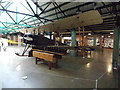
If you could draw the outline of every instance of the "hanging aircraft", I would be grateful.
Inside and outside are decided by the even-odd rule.
[[[82,27],[82,33],[83,31],[82,35],[83,34],[82,36],[84,36],[84,26],[95,25],[95,24],[99,24],[103,23],[103,20],[100,14],[97,10],[92,10],[90,11],[86,11],[88,12],[81,13],[77,15],[73,16],[58,20],[59,21],[54,21],[54,22],[43,25],[40,26],[35,29],[39,30],[37,32],[41,31],[42,33],[42,31],[53,32],[63,32],[67,29],[71,29],[75,28],[79,30],[79,29],[77,28]],[[29,37],[28,36],[34,40],[32,40],[30,41],[24,38],[24,40],[26,44],[26,46],[22,54],[23,55],[19,55],[17,52],[16,55],[23,56],[24,56],[25,52],[26,52],[30,45],[32,45],[32,49],[29,54],[29,56],[32,56],[32,52],[36,50],[42,50],[43,52],[48,51],[52,52],[51,53],[55,52],[56,53],[63,53],[65,54],[68,48],[69,49],[74,49],[74,47],[66,46],[64,46],[66,45],[58,42],[57,41],[57,45],[56,46],[56,41],[52,40],[49,39],[41,35],[25,35],[25,37]],[[91,47],[87,47],[83,45],[84,46],[78,47],[76,48],[84,50]],[[34,29],[29,29],[27,30],[29,33],[34,32]],[[22,29],[24,30],[20,30],[20,32],[25,33],[26,31],[26,29]],[[28,48],[27,45],[27,44],[29,44]],[[83,40],[82,42],[84,42]]]

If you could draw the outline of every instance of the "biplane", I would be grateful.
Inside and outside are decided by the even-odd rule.
[[[23,55],[19,55],[17,52],[16,54],[20,56],[24,56],[25,52],[27,51],[30,46],[31,45],[32,45],[32,49],[29,51],[29,55],[27,56],[34,56],[34,55],[38,58],[39,55],[46,57],[47,57],[47,56],[43,56],[47,54],[42,55],[41,53],[37,53],[36,51],[50,54],[53,54],[51,55],[47,55],[49,56],[53,56],[52,55],[55,57],[60,58],[63,56],[61,55],[65,55],[68,49],[80,49],[84,51],[89,49],[93,50],[93,48],[88,47],[83,44],[82,45],[83,46],[67,46],[67,45],[60,42],[59,43],[58,41],[56,46],[56,41],[52,40],[47,38],[42,35],[34,35],[28,34],[30,35],[24,35],[24,41],[26,44],[25,48],[22,54]],[[81,13],[77,15],[65,18],[54,22],[50,23],[37,27],[39,30],[39,31],[56,32],[56,31],[59,32],[64,32],[64,30],[69,29],[75,28],[75,29],[79,31],[79,35],[81,35],[80,33],[82,32],[82,43],[85,43],[84,42],[84,31],[85,33],[84,27],[87,26],[91,25],[100,24],[104,21],[103,20],[100,14],[97,10],[92,10],[90,11],[86,11],[88,12]],[[28,40],[27,40],[26,37],[32,38]],[[25,33],[25,30],[22,30],[20,31]],[[28,30],[28,32],[32,32],[32,30]],[[49,68],[51,68],[51,63],[50,66]],[[80,31],[80,27],[82,28]]]

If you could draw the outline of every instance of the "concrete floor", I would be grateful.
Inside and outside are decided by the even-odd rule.
[[[22,54],[23,47],[11,46],[7,48],[7,51],[1,51],[0,54],[0,78],[1,88],[95,88],[96,86],[96,79],[97,81],[97,87],[100,88],[117,88],[118,86],[118,74],[115,70],[113,73],[112,66],[112,50],[106,50],[108,49],[103,50],[103,52],[99,50],[94,51],[92,54],[91,58],[83,58],[79,56],[77,57],[73,57],[69,55],[63,56],[62,60],[60,60],[59,65],[60,66],[58,69],[52,68],[52,70],[49,70],[47,65],[41,64],[36,65],[35,63],[35,59],[34,57],[30,57],[22,56],[24,57],[17,56],[16,57],[15,52],[21,52]]]

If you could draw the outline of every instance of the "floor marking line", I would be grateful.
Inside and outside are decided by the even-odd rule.
[[[66,76],[62,76],[55,74],[46,73],[42,71],[43,72],[38,72],[40,73],[44,73],[50,75],[52,75],[60,77],[66,78],[79,79],[89,81],[95,81],[97,80],[88,79],[80,78],[72,77],[68,76],[70,77]]]

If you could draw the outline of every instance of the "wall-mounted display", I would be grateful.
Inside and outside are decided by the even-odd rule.
[[[103,47],[109,48],[113,48],[113,38],[104,38],[104,42]]]
[[[88,46],[93,46],[94,42],[93,37],[89,37],[88,40],[88,44],[87,42]]]

